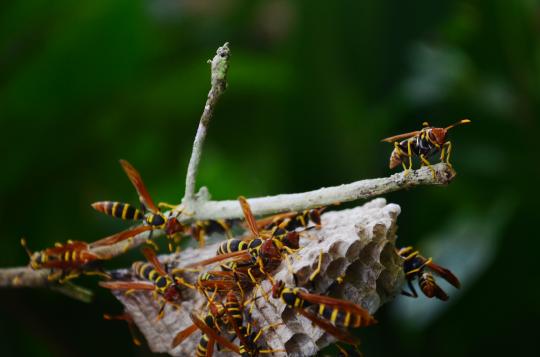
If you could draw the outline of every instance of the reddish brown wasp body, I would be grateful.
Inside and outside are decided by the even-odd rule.
[[[186,227],[179,222],[175,217],[166,217],[154,203],[148,192],[140,174],[130,163],[124,160],[120,160],[120,164],[137,192],[141,206],[140,210],[135,208],[131,205],[126,203],[109,201],[102,201],[93,203],[92,207],[98,211],[111,216],[125,220],[142,220],[143,223],[153,229],[163,229],[170,239],[174,234],[185,231]],[[172,243],[170,243],[169,248],[172,252]]]
[[[186,282],[180,277],[170,275],[156,257],[155,252],[149,248],[144,248],[143,252],[149,263],[139,262],[133,263],[132,268],[141,280],[139,281],[116,281],[100,282],[100,286],[113,290],[120,290],[135,291],[140,290],[145,291],[153,291],[155,295],[160,295],[163,300],[160,306],[158,317],[161,318],[166,302],[175,306],[181,301],[182,295],[180,287],[182,285],[194,289],[194,286]]]
[[[472,122],[468,119],[463,119],[456,123],[445,128],[438,128],[430,127],[428,123],[423,123],[424,127],[422,130],[412,132],[398,135],[383,139],[384,142],[389,142],[394,144],[394,149],[390,157],[389,167],[392,169],[396,167],[401,163],[406,173],[412,168],[412,156],[414,155],[420,158],[422,166],[428,166],[435,176],[435,172],[427,158],[432,156],[437,152],[441,152],[440,158],[441,162],[445,161],[449,165],[450,156],[452,148],[451,142],[446,139],[448,130],[458,125],[466,124]],[[408,158],[408,168],[403,161]]]
[[[410,292],[404,291],[402,293],[407,296],[416,297],[418,296],[412,282],[417,278],[418,278],[421,291],[429,298],[436,297],[441,300],[445,301],[448,300],[448,296],[437,284],[433,276],[427,269],[432,271],[443,278],[456,288],[460,288],[460,283],[457,277],[447,269],[440,266],[434,263],[431,258],[426,258],[420,255],[418,251],[414,251],[413,247],[408,247],[402,248],[397,252],[404,260],[403,267]]]
[[[138,227],[132,230],[122,232],[91,243],[69,240],[65,243],[55,243],[54,247],[47,248],[41,251],[31,252],[28,247],[25,238],[21,239],[21,244],[29,256],[30,260],[29,266],[34,270],[43,269],[49,269],[53,270],[47,279],[52,280],[59,280],[60,283],[74,278],[82,274],[93,274],[106,275],[95,265],[101,261],[109,259],[112,257],[92,252],[93,248],[101,247],[111,245],[127,239],[150,228],[144,227]]]

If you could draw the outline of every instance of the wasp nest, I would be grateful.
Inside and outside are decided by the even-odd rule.
[[[382,304],[392,299],[400,290],[403,280],[401,260],[395,252],[396,221],[401,209],[397,204],[386,204],[385,199],[377,198],[357,208],[327,212],[322,215],[322,229],[309,229],[302,234],[301,249],[290,258],[297,284],[305,287],[312,292],[349,300],[362,306],[373,315]],[[171,349],[171,342],[176,334],[191,324],[189,314],[193,311],[202,311],[205,301],[193,291],[186,289],[183,302],[178,309],[167,304],[163,319],[157,320],[159,305],[149,292],[140,292],[128,295],[115,293],[146,338],[151,350],[155,352],[165,352],[175,356],[193,355],[200,338],[200,332],[195,333],[176,348]],[[262,343],[275,350],[286,350],[289,356],[310,356],[336,340],[307,319],[286,307],[281,301],[270,298],[269,302],[259,297],[252,313],[255,323],[261,328],[270,324],[284,323],[265,331]],[[160,256],[160,260],[170,266],[180,268],[191,263],[214,256],[217,248],[217,244],[200,249],[188,249],[178,254]],[[288,266],[284,261],[274,274],[275,280],[283,280],[289,286],[293,286],[295,282]],[[321,272],[313,282],[309,282],[309,277],[318,264],[321,253],[322,257]],[[262,283],[264,292],[271,289],[270,283],[266,281]]]

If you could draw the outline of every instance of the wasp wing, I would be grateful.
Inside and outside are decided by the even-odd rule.
[[[106,282],[99,282],[99,286],[112,290],[154,290],[155,288],[153,284],[149,282],[137,281],[108,281]]]
[[[405,139],[419,135],[421,131],[415,131],[407,133],[406,133],[393,136],[380,140],[383,142],[387,142],[392,143],[396,141],[401,141],[399,140]]]
[[[150,248],[147,247],[142,249],[143,254],[147,260],[149,262],[153,265],[156,270],[160,275],[164,276],[168,275],[160,261],[158,260],[154,250]]]
[[[461,285],[459,280],[451,271],[436,264],[432,262],[430,262],[426,264],[430,269],[443,278],[452,285],[457,288],[460,288]]]
[[[250,206],[245,197],[241,196],[238,199],[245,217],[246,222],[249,228],[253,235],[258,236],[259,236],[259,229],[258,229],[256,221],[252,213]]]
[[[138,194],[140,202],[149,210],[153,213],[159,212],[159,210],[156,206],[151,198],[138,171],[128,162],[124,160],[120,160],[120,163],[122,166],[129,179],[135,188]]]
[[[336,327],[326,320],[319,317],[313,313],[297,307],[296,311],[311,321],[316,325],[337,339],[341,341],[346,343],[355,345],[359,343],[359,340],[351,335],[346,331]]]
[[[187,338],[193,334],[194,332],[198,330],[198,329],[197,325],[193,324],[178,333],[174,338],[171,344],[171,348],[174,348],[179,345]]]
[[[110,245],[114,244],[133,237],[141,233],[152,229],[152,226],[139,226],[132,229],[126,230],[121,232],[104,238],[89,244],[91,248]]]
[[[220,335],[213,329],[207,325],[199,318],[193,313],[191,312],[190,317],[194,324],[205,334],[210,338],[208,339],[214,339],[217,343],[230,350],[240,355],[239,347],[231,342],[227,339]]]
[[[342,310],[358,316],[364,321],[365,321],[364,326],[368,326],[377,323],[377,321],[367,310],[356,304],[346,300],[333,298],[327,296],[308,293],[303,291],[299,291],[298,294],[299,297],[307,301],[317,304],[323,304],[329,306],[336,307]]]

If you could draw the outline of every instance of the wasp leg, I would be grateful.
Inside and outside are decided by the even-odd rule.
[[[159,208],[162,209],[167,209],[172,210],[176,209],[179,205],[170,204],[165,202],[159,202],[158,205]]]
[[[416,298],[418,297],[418,295],[413,285],[411,280],[407,280],[408,286],[410,290],[410,292],[406,291],[407,290],[402,290],[401,294],[407,296],[411,297]]]
[[[412,168],[412,153],[411,144],[411,140],[408,140],[407,143],[407,155],[409,159],[409,165],[408,170],[410,171]]]
[[[422,153],[420,156],[420,158],[423,164],[427,166],[430,170],[434,179],[436,177],[436,173],[434,169],[430,163]]]
[[[451,167],[452,167],[452,164],[450,162],[450,157],[451,153],[452,145],[450,141],[448,141],[444,144],[443,149],[445,145],[446,146],[447,146],[446,163],[448,165]],[[442,157],[441,160],[442,162]]]
[[[80,276],[80,273],[75,271],[73,271],[71,272],[65,276],[64,276],[58,280],[59,285],[60,284],[64,284],[64,283],[77,277]]]
[[[160,320],[164,317],[164,311],[166,303],[164,300],[160,302],[160,307],[158,313],[157,318],[158,322]]]
[[[57,271],[51,270],[51,272],[47,277],[47,278],[49,282],[59,280],[61,277],[63,273],[61,270]]]
[[[94,270],[92,271],[85,271],[84,274],[90,276],[96,275],[99,276],[106,278],[108,280],[110,280],[112,278],[111,275],[103,271],[99,270]]]
[[[322,260],[322,249],[319,254],[318,264],[317,267],[312,273],[309,278],[309,280],[313,287],[315,287],[314,284],[314,280],[319,274],[321,270]]]
[[[397,154],[400,157],[402,166],[404,170],[404,176],[406,177],[408,174],[408,169],[402,158],[407,155],[401,148],[399,145],[398,141],[394,142],[394,150]],[[409,159],[411,159],[410,156]]]
[[[145,242],[152,247],[155,251],[159,251],[159,248],[156,243],[152,240],[152,236],[153,236],[154,231],[153,228],[150,232],[148,237]]]

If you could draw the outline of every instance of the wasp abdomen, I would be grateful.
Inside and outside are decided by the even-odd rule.
[[[92,204],[92,207],[98,211],[110,216],[111,216],[125,220],[138,220],[142,219],[144,215],[140,210],[129,204],[120,202],[108,201],[101,201]]]

